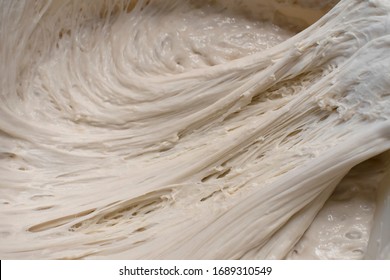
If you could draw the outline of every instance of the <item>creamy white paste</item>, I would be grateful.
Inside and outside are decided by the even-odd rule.
[[[384,0],[342,0],[333,8],[337,1],[302,0],[298,1],[263,0],[195,1],[162,0],[140,1],[71,0],[27,1],[0,1],[0,236],[0,258],[76,259],[80,258],[127,259],[275,259],[290,258],[341,259],[390,258],[390,177],[387,151],[390,147],[390,78],[386,70],[390,65],[388,50],[390,46],[390,3]]]

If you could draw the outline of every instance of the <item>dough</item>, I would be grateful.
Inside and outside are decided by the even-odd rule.
[[[235,0],[223,1],[160,0],[116,1],[94,0],[8,1],[0,1],[0,220],[0,258],[5,259],[253,259],[311,258],[339,259],[386,258],[390,257],[388,156],[386,152],[390,147],[390,105],[389,90],[390,4],[384,0],[352,0],[328,1]]]

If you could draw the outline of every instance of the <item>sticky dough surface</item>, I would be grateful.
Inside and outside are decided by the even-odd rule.
[[[389,3],[383,0],[342,0],[333,8],[337,1],[300,0],[190,1],[161,0],[141,1],[78,1],[0,1],[0,213],[0,258],[77,259],[81,258],[128,259],[341,259],[386,258],[390,256],[388,153],[390,146],[390,78],[385,70],[390,66]]]

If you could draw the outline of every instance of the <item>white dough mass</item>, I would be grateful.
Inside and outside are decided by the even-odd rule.
[[[0,258],[5,259],[345,259],[390,259],[390,95],[390,1],[384,0],[226,0],[203,1],[187,0],[24,0],[18,1],[0,0]]]

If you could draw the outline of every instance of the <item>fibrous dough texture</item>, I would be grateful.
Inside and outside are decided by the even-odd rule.
[[[126,259],[247,259],[318,258],[387,258],[390,251],[390,184],[386,152],[390,147],[390,2],[385,0],[300,1],[252,0],[205,1],[173,0],[129,1],[77,0],[0,0],[0,258],[75,259],[81,258]]]

